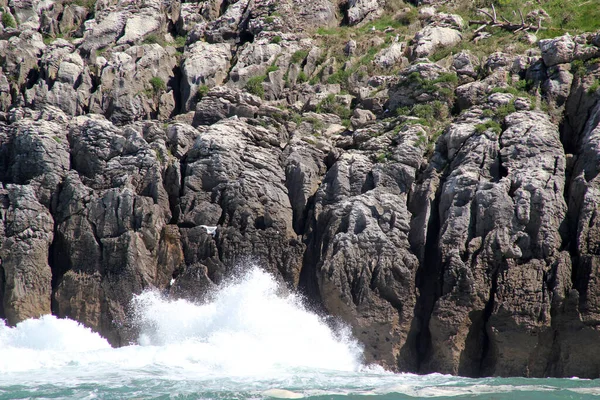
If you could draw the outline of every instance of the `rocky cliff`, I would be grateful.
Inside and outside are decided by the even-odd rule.
[[[347,323],[365,347],[365,359],[395,371],[437,372],[474,376],[600,376],[600,231],[596,219],[600,204],[600,32],[586,32],[544,9],[545,1],[525,5],[515,29],[468,23],[475,13],[492,18],[492,2],[418,1],[419,5],[390,0],[212,0],[187,2],[158,0],[0,0],[3,27],[0,39],[0,316],[10,324],[48,313],[75,319],[106,336],[114,345],[127,344],[136,336],[129,305],[133,295],[152,287],[174,296],[198,300],[247,262],[255,262],[304,295],[312,308]],[[542,26],[536,37],[526,24]],[[584,11],[588,2],[571,2]]]

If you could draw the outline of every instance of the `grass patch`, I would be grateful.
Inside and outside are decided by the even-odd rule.
[[[297,82],[299,83],[303,83],[308,81],[308,76],[303,72],[305,71],[300,71],[297,78]]]
[[[72,0],[71,3],[72,4],[87,8],[87,9],[92,10],[95,8],[96,0]]]
[[[481,134],[489,130],[491,130],[495,133],[497,134],[501,133],[502,129],[500,125],[500,124],[495,121],[491,120],[488,120],[483,123],[475,125],[475,131],[480,134]]]
[[[494,1],[498,14],[503,16],[516,22],[518,18],[510,16],[517,15],[520,8],[524,15],[535,9],[541,8],[547,12],[550,17],[542,22],[542,27],[547,28],[538,32],[538,37],[543,38],[549,38],[559,36],[568,32],[572,34],[594,31],[600,29],[600,7],[598,1],[580,0],[540,0],[536,2],[524,2],[521,0],[502,0],[498,1]],[[483,3],[491,3],[487,0]]]
[[[279,44],[282,40],[282,37],[280,36],[276,36],[272,38],[270,42],[275,44]]]
[[[590,95],[592,95],[596,93],[600,87],[600,80],[596,79],[588,89],[587,92]]]
[[[322,131],[325,127],[325,124],[320,119],[313,117],[307,117],[304,121],[312,125],[313,134],[314,133],[318,131]]]
[[[514,103],[514,99],[507,104],[498,107],[495,114],[496,118],[502,120],[508,115],[514,112],[516,112],[516,109]]]
[[[338,103],[334,94],[330,94],[316,106],[316,113],[332,113],[337,115],[343,120],[349,119],[352,114],[352,110]]]
[[[8,12],[4,11],[2,14],[2,25],[6,28],[15,28],[17,27],[16,22],[13,16]]]
[[[174,39],[173,46],[178,49],[185,47],[185,46],[187,39],[185,36],[176,36]]]
[[[248,80],[245,86],[245,90],[252,94],[257,96],[263,99],[265,94],[264,89],[262,83],[266,80],[266,75],[261,75],[252,77]]]
[[[387,162],[391,159],[392,155],[393,154],[389,151],[385,151],[385,152],[380,153],[375,156],[375,160],[373,160],[377,163],[383,163]]]
[[[308,55],[309,51],[307,50],[299,50],[295,52],[294,52],[291,58],[291,63],[298,64],[296,63],[300,63],[304,61]]]
[[[142,39],[142,44],[158,44],[162,47],[164,47],[165,43],[164,39],[162,39],[159,35],[152,33],[146,36],[145,36],[143,40]]]
[[[197,90],[197,96],[199,102],[210,90],[210,88],[206,85],[200,85]]]
[[[157,95],[158,94],[162,91],[166,90],[166,85],[163,79],[159,77],[153,77],[149,80],[150,86],[151,84],[153,94]]]

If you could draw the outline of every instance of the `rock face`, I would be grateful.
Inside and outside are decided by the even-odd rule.
[[[550,327],[550,309],[552,300],[547,280],[571,268],[569,258],[561,253],[560,226],[565,219],[566,205],[563,197],[565,162],[557,127],[552,125],[545,115],[528,112],[510,114],[506,119],[506,129],[500,133],[489,130],[478,132],[474,128],[477,121],[468,119],[450,126],[442,154],[450,165],[451,172],[442,185],[439,208],[440,227],[438,268],[443,277],[440,295],[434,305],[428,326],[432,343],[425,367],[431,370],[473,375],[472,367],[490,368],[483,374],[511,375],[542,374],[547,362],[543,358],[547,342],[544,334]]]
[[[0,316],[10,324],[49,313],[78,320],[119,346],[136,341],[136,327],[129,305],[134,295],[153,288],[170,296],[198,301],[249,264],[259,264],[289,289],[300,291],[314,310],[348,326],[364,346],[365,361],[396,371],[436,372],[475,376],[575,376],[597,378],[600,373],[600,233],[596,219],[600,202],[600,32],[556,37],[525,51],[514,43],[483,57],[479,51],[462,50],[473,37],[460,15],[439,12],[440,1],[424,1],[431,6],[416,8],[392,0],[308,1],[92,1],[4,1],[0,44]]]

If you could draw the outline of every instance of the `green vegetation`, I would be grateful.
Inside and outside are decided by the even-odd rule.
[[[600,80],[598,79],[596,79],[588,89],[588,91],[587,91],[589,95],[592,95],[597,92],[600,87]]]
[[[308,55],[309,51],[307,50],[298,50],[292,55],[291,59],[291,63],[295,63],[296,64],[304,61]]]
[[[91,10],[95,8],[96,0],[72,0],[71,2],[72,4],[87,8],[87,9]]]
[[[3,12],[2,15],[2,25],[6,28],[16,28],[16,22],[13,16],[8,12]]]
[[[526,90],[529,85],[526,80],[520,80],[516,82],[514,88],[513,86],[497,87],[492,89],[491,93],[507,93],[512,95],[516,97],[524,97],[530,99],[533,105],[534,101],[535,103],[535,98]]]
[[[173,43],[174,47],[178,48],[179,49],[185,47],[185,46],[187,39],[185,36],[176,36]]]
[[[532,11],[541,8],[548,14],[549,18],[545,18],[542,23],[543,30],[538,32],[539,38],[546,38],[559,36],[568,32],[572,34],[594,31],[600,29],[600,8],[597,1],[581,0],[541,0],[534,2],[524,2],[521,0],[497,0],[493,2],[496,8],[498,14],[516,22],[519,14],[520,9],[525,17]],[[492,5],[492,0],[478,0],[478,6],[488,7]],[[537,19],[532,18],[530,22],[537,23]]]
[[[320,136],[315,132],[321,131],[325,128],[325,124],[320,119],[313,117],[308,117],[304,119],[304,121],[312,125],[313,133],[316,136]]]
[[[282,40],[282,37],[280,36],[276,36],[272,38],[270,42],[275,44],[279,44]]]
[[[387,151],[380,153],[375,156],[375,162],[378,163],[384,163],[388,161],[392,157],[392,153],[390,151]]]
[[[502,120],[508,115],[514,112],[516,112],[516,109],[514,104],[514,100],[513,100],[508,103],[508,104],[498,107],[495,114],[496,118]]]
[[[436,79],[430,80],[422,78],[419,72],[413,72],[407,76],[405,80],[401,81],[400,85],[408,86],[409,85],[414,85],[416,90],[420,90],[433,96],[450,103],[454,100],[454,88],[458,82],[458,78],[455,73],[441,73]]]
[[[304,72],[305,71],[300,71],[297,78],[297,82],[299,83],[303,83],[308,81],[308,77],[307,76]]]
[[[161,91],[167,90],[166,89],[166,85],[163,79],[159,77],[153,77],[149,80],[150,86],[151,84],[153,94],[157,94]]]
[[[334,74],[329,75],[327,79],[327,83],[332,84],[339,84],[343,86],[347,83],[351,73],[351,71],[342,69],[338,69],[338,70],[333,73]]]
[[[270,72],[274,72],[279,70],[279,67],[278,66],[273,64],[274,65],[269,66],[266,71],[266,74],[269,74]]]
[[[211,89],[206,85],[200,85],[197,90],[197,98],[199,102],[209,91]]]
[[[495,121],[491,120],[488,120],[483,123],[475,125],[475,131],[480,134],[481,134],[489,130],[491,130],[495,133],[497,134],[501,133],[502,129],[500,125],[500,124]]]
[[[339,116],[343,119],[349,119],[353,112],[348,108],[338,103],[334,94],[330,94],[318,104],[316,108],[316,113],[331,113],[335,114]]]
[[[266,80],[266,75],[260,75],[252,77],[248,80],[245,86],[245,90],[252,94],[257,96],[263,99],[265,93],[262,84]]]
[[[600,29],[600,8],[597,1],[581,0],[541,0],[525,2],[521,0],[475,0],[470,4],[466,2],[456,7],[447,6],[440,9],[441,11],[459,14],[466,20],[488,20],[488,16],[475,12],[479,8],[489,8],[494,4],[499,20],[505,18],[515,23],[520,23],[519,10],[523,13],[527,23],[536,25],[538,19],[535,15],[536,10],[542,9],[548,14],[542,18],[542,29],[535,33],[539,39],[550,38],[563,35],[568,32],[573,35]],[[451,54],[455,54],[463,50],[468,50],[478,57],[484,57],[496,51],[512,53],[522,52],[531,46],[524,38],[527,32],[510,32],[497,28],[486,28],[487,32],[492,33],[491,37],[475,42],[469,37],[478,26],[472,25],[465,31],[465,39],[458,46],[441,48],[430,57],[434,61],[438,61]]]
[[[150,35],[145,36],[143,40],[142,41],[143,44],[158,44],[164,47],[165,43],[166,42],[157,35],[153,33],[149,34]]]

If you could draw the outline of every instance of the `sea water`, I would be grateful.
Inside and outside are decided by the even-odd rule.
[[[15,327],[7,327],[0,321],[0,399],[51,398],[90,399],[154,398],[159,399],[252,399],[285,398],[340,399],[412,399],[416,398],[487,399],[571,399],[600,398],[600,383],[595,380],[500,378],[472,379],[436,374],[423,376],[391,373],[375,366],[362,365],[362,348],[345,328],[333,330],[317,315],[308,311],[297,296],[284,292],[270,275],[255,267],[242,277],[223,286],[204,304],[166,299],[156,292],[146,292],[134,299],[133,305],[140,334],[137,344],[113,349],[104,338],[74,321],[50,316],[23,321]]]

